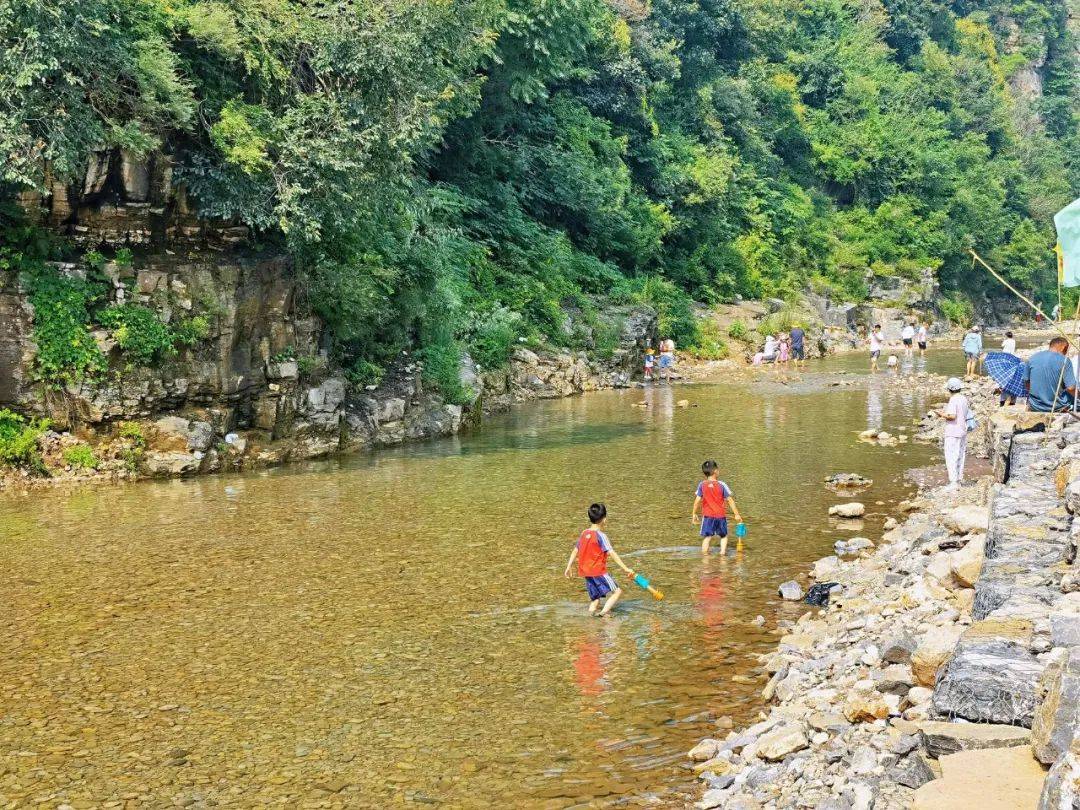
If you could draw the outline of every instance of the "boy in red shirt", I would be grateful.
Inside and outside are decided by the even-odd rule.
[[[621,589],[607,572],[607,559],[609,555],[624,572],[632,578],[635,573],[625,565],[614,550],[603,530],[606,524],[607,510],[603,503],[594,503],[589,507],[588,514],[591,526],[581,533],[568,561],[564,574],[567,578],[571,577],[571,568],[576,558],[578,565],[578,574],[585,578],[586,589],[590,600],[589,613],[595,615],[602,599],[608,597],[598,615],[604,616],[609,613],[621,596]]]
[[[699,508],[703,517],[701,524],[702,553],[708,555],[712,539],[716,535],[721,538],[721,556],[726,553],[728,529],[726,511],[729,504],[737,522],[743,522],[729,487],[719,479],[718,463],[710,459],[702,464],[702,471],[706,478],[698,486],[692,510],[692,524],[697,526]]]

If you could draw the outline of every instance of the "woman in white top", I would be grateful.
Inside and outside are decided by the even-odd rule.
[[[950,488],[955,490],[963,483],[968,429],[967,422],[971,407],[967,399],[961,392],[963,384],[958,378],[951,377],[945,385],[951,396],[942,414],[945,420],[943,447]]]
[[[1008,354],[1017,355],[1016,345],[1016,341],[1011,331],[1007,331],[1002,342],[1001,351]]]
[[[927,347],[928,337],[928,331],[925,323],[921,323],[917,333],[917,341],[919,350],[921,356],[924,355]]]

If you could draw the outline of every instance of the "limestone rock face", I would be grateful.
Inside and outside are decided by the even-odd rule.
[[[924,686],[933,686],[939,670],[952,653],[961,635],[961,629],[952,625],[933,629],[923,635],[911,656],[911,667],[917,683]]]
[[[1051,765],[1071,749],[1080,730],[1080,647],[1073,647],[1067,651],[1063,650],[1048,665],[1039,684],[1041,701],[1034,715],[1032,726],[1032,749],[1039,760],[1045,764]]]

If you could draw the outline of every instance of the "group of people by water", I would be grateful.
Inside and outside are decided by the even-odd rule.
[[[1080,355],[1069,356],[1070,343],[1061,333],[1051,338],[1046,348],[1035,352],[1024,361],[1018,353],[1016,339],[1012,331],[1005,331],[998,352],[992,353],[985,352],[982,329],[974,324],[966,332],[961,342],[965,363],[965,378],[950,377],[945,384],[950,399],[939,413],[945,421],[943,433],[943,449],[950,488],[956,488],[963,484],[968,434],[976,428],[976,421],[969,398],[964,394],[964,381],[974,380],[981,376],[987,359],[995,360],[996,380],[999,384],[999,406],[1015,404],[1019,398],[1025,400],[1028,410],[1041,413],[1077,412],[1077,380],[1080,376]],[[880,325],[875,325],[868,342],[872,369],[877,370],[877,361],[886,344]],[[905,324],[901,337],[905,352],[911,354],[911,338],[914,322]],[[920,352],[926,349],[925,324],[918,331]],[[896,365],[896,355],[889,355],[889,366]],[[998,360],[993,355],[1004,356],[1005,360]]]

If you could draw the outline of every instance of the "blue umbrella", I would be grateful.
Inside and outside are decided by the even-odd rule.
[[[1001,352],[989,352],[985,359],[985,370],[998,384],[1004,393],[1014,396],[1025,396],[1026,394],[1023,383],[1024,369],[1024,361],[1012,354]]]

